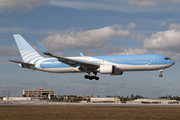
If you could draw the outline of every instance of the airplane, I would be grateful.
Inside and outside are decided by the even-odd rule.
[[[93,80],[91,79],[99,80],[99,77],[97,77],[97,73],[115,75],[123,75],[123,72],[130,71],[148,71],[159,70],[160,72],[159,77],[162,77],[163,70],[172,66],[176,63],[168,57],[163,55],[153,54],[131,55],[122,55],[100,56],[84,56],[81,52],[79,57],[66,57],[58,56],[54,55],[49,52],[37,41],[37,43],[41,50],[43,54],[44,54],[50,57],[46,58],[40,55],[20,34],[13,34],[15,40],[22,58],[24,62],[12,60],[7,60],[14,63],[18,63],[17,65],[22,68],[26,68],[31,69],[35,71],[36,70],[47,72],[56,73],[88,73],[83,77],[86,79]],[[95,75],[90,75],[92,73]]]

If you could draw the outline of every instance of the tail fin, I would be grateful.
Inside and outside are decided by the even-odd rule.
[[[40,54],[39,56],[39,52],[38,54],[36,50],[34,50],[34,48],[19,34],[13,34],[15,40],[19,50],[22,58],[24,62],[29,63],[33,63],[37,60],[43,58]]]

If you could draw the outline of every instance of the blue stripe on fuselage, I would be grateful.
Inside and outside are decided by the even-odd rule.
[[[163,55],[153,54],[146,54],[148,55],[144,54],[146,55],[124,55],[108,56],[92,56],[92,58],[95,58],[101,60],[101,61],[105,61],[117,64],[132,65],[162,65],[167,64],[167,61],[163,58],[166,58],[167,57]],[[44,62],[40,63],[40,67],[43,68],[66,68],[71,66],[65,64],[58,61],[58,59],[55,59],[51,58],[53,59],[42,61]],[[89,60],[83,60],[83,57],[80,58],[82,59],[75,59],[77,60],[86,62],[90,62],[91,60],[87,61]],[[102,62],[98,63],[98,61],[93,61],[93,63],[102,64],[104,63]],[[73,58],[74,57],[70,58],[73,59]]]
[[[166,61],[164,59],[166,56],[154,54],[148,54],[146,55],[124,55],[108,56],[92,56],[95,58],[100,59],[106,61],[108,61],[112,63],[120,64],[133,65],[157,65],[157,64],[159,65],[166,64]],[[155,63],[155,58],[158,61],[156,62]]]
[[[46,60],[41,63],[40,62],[40,67],[43,68],[64,68],[71,67],[69,65],[59,62],[58,59],[49,59],[51,60]]]

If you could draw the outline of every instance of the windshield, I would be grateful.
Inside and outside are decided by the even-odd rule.
[[[169,58],[165,58],[165,60],[172,60]]]

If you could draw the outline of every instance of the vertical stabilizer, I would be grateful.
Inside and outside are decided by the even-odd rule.
[[[32,63],[37,60],[43,58],[40,54],[39,56],[39,54],[26,40],[19,34],[13,34],[15,40],[17,45],[22,58],[24,62],[28,63]]]

